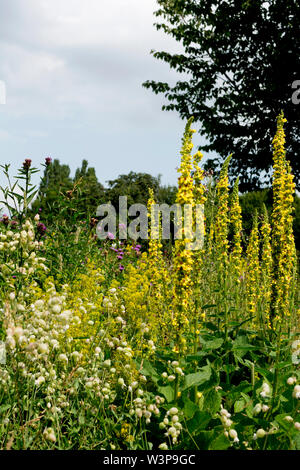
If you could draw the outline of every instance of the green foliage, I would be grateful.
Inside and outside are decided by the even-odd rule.
[[[131,172],[127,175],[121,175],[114,180],[108,181],[108,185],[107,198],[117,210],[119,206],[119,197],[125,195],[127,196],[128,206],[137,203],[147,205],[148,197],[148,188],[153,189],[155,195],[157,195],[159,189],[160,183],[159,177],[154,177],[146,173],[139,173]]]
[[[154,13],[160,21],[156,23],[156,27],[182,44],[183,49],[182,53],[172,53],[165,51],[152,51],[155,58],[163,61],[184,76],[173,86],[167,82],[145,81],[144,86],[164,95],[168,101],[162,109],[177,111],[182,118],[187,119],[192,115],[201,125],[200,134],[208,138],[209,142],[203,149],[209,151],[215,151],[222,157],[219,162],[234,150],[230,174],[235,177],[240,175],[240,189],[249,191],[260,187],[264,170],[266,179],[270,178],[271,155],[269,151],[276,124],[276,117],[282,109],[289,123],[286,128],[288,139],[288,150],[298,189],[300,184],[299,133],[299,117],[300,107],[292,103],[292,82],[297,80],[300,67],[299,46],[299,27],[300,9],[298,0],[274,0],[270,2],[257,1],[187,0],[158,0],[158,10]]]
[[[251,229],[253,214],[256,209],[260,217],[263,213],[263,205],[265,205],[270,216],[272,207],[273,200],[272,189],[264,189],[259,191],[254,191],[246,193],[240,195],[240,203],[242,210],[243,223],[244,235],[247,236],[249,235]],[[300,250],[300,197],[296,195],[294,203],[294,220],[293,224],[295,239],[297,250]]]

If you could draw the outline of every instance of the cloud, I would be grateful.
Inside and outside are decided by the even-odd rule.
[[[163,173],[168,181],[175,182],[178,156],[173,153],[180,145],[181,134],[184,125],[175,114],[162,113],[161,108],[163,98],[142,87],[142,83],[148,79],[175,81],[177,76],[167,65],[154,59],[150,54],[150,49],[180,51],[180,45],[153,27],[155,20],[153,13],[157,6],[155,0],[40,0],[0,0],[0,80],[5,81],[7,92],[6,105],[0,107],[0,121],[2,150],[14,161],[28,155],[42,160],[46,153],[73,166],[79,164],[84,156],[95,166],[100,178],[111,179],[127,171],[147,171],[153,174]],[[114,161],[105,158],[114,146]],[[122,152],[116,149],[117,144],[121,146]]]
[[[141,93],[141,85],[151,74],[156,65],[149,53],[150,48],[159,44],[160,33],[156,32],[152,25],[155,1],[117,0],[113,2],[94,0],[86,2],[79,0],[58,1],[12,0],[0,0],[1,15],[0,26],[1,56],[4,57],[0,66],[0,77],[6,81],[13,110],[17,113],[61,113],[63,104],[67,107],[71,103],[86,107],[103,109],[103,103],[117,95],[130,95],[132,104]],[[170,46],[170,41],[163,38],[164,46]],[[51,101],[51,107],[43,106],[47,101]]]

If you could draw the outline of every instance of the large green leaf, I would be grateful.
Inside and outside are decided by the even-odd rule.
[[[184,390],[201,385],[209,380],[211,376],[211,369],[210,365],[206,365],[202,369],[195,373],[188,374],[185,378],[185,382],[182,388],[182,390]]]
[[[230,440],[225,436],[224,432],[223,432],[209,444],[209,450],[225,450],[229,448],[231,444]]]

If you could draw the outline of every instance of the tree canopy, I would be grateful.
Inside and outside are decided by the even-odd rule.
[[[183,45],[183,52],[176,54],[164,51],[152,51],[154,57],[165,62],[183,76],[175,85],[149,80],[142,85],[158,93],[163,93],[168,101],[163,107],[164,110],[176,110],[182,118],[187,119],[192,115],[201,125],[200,134],[206,137],[209,143],[201,148],[205,151],[215,151],[221,156],[220,164],[227,155],[233,152],[230,170],[232,176],[240,175],[240,189],[244,191],[256,189],[269,181],[272,162],[271,145],[276,126],[276,116],[283,110],[286,118],[287,150],[298,189],[300,185],[300,119],[300,104],[296,104],[292,97],[295,92],[291,85],[299,78],[300,64],[299,48],[300,44],[300,5],[298,0],[156,0],[160,8],[154,13],[162,21],[155,23],[156,28],[173,37]]]

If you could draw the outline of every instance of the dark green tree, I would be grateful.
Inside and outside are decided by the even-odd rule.
[[[131,172],[127,175],[120,175],[117,179],[108,181],[109,187],[107,193],[107,198],[117,210],[119,206],[119,196],[127,196],[128,206],[137,203],[146,205],[148,200],[149,195],[148,188],[152,188],[157,198],[160,185],[160,177],[154,177],[146,173],[139,173]]]
[[[184,77],[174,85],[165,82],[147,81],[143,85],[157,93],[163,93],[169,102],[163,106],[163,110],[176,110],[182,118],[187,119],[192,115],[201,124],[200,133],[208,139],[209,143],[202,148],[206,151],[216,151],[221,157],[218,166],[228,154],[234,152],[229,172],[234,177],[240,174],[240,191],[251,190],[261,187],[262,182],[269,183],[272,161],[271,142],[276,129],[276,117],[282,109],[288,121],[286,127],[288,156],[292,166],[298,189],[300,184],[300,104],[296,104],[298,91],[291,87],[300,77],[300,4],[298,0],[157,0],[159,8],[154,14],[162,20],[156,23],[156,28],[171,36],[183,45],[183,52],[176,54],[164,51],[152,51],[154,57],[165,62]]]
[[[70,176],[70,169],[68,165],[60,163],[59,159],[54,159],[54,161],[45,166],[44,174],[41,180],[38,195],[32,206],[32,211],[36,213],[39,209],[43,214],[43,220],[50,221],[59,211],[60,205],[59,201],[67,192],[71,190],[73,186],[73,182]]]
[[[96,174],[95,169],[91,167],[88,167],[88,161],[83,159],[82,163],[81,168],[78,168],[75,173],[74,183],[78,186],[79,193],[78,204],[78,210],[83,213],[86,217],[91,216],[95,216],[98,205],[105,202],[106,193],[104,188],[102,184],[98,180]]]

